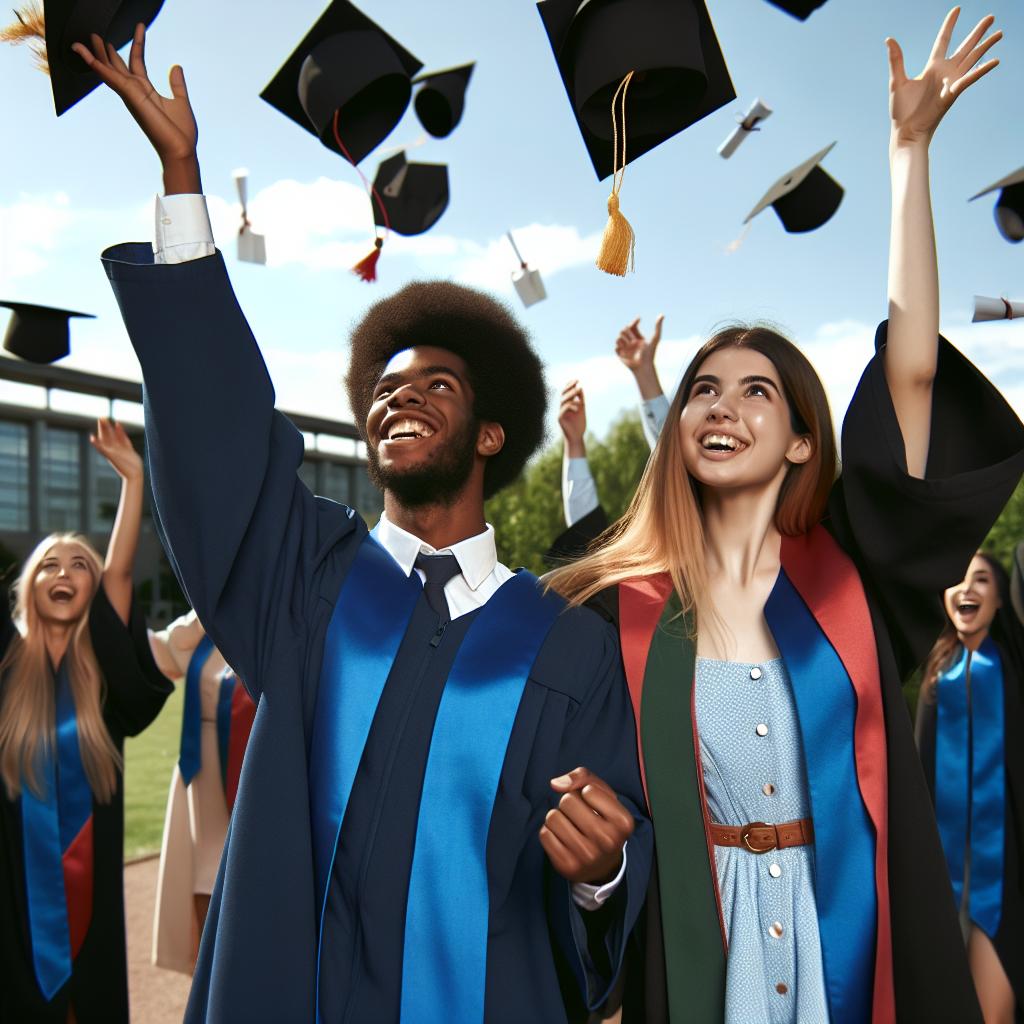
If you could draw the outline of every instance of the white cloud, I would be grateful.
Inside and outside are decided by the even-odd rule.
[[[268,266],[297,264],[311,270],[347,270],[369,253],[374,233],[371,207],[363,188],[353,183],[320,178],[310,183],[281,179],[253,195],[247,206],[253,230],[266,236]],[[448,277],[473,286],[505,293],[512,293],[511,274],[519,265],[505,236],[482,242],[433,231],[419,236],[406,237],[391,233],[384,248],[387,255],[408,257],[435,276]],[[531,224],[513,229],[518,246],[531,265],[548,277],[570,267],[592,262],[599,243],[599,234],[581,237],[576,227],[553,224]],[[222,248],[229,248],[241,221],[238,203],[216,196],[208,197],[214,233]]]
[[[7,289],[12,281],[38,273],[47,268],[49,256],[73,221],[69,196],[62,191],[48,195],[35,196],[22,193],[16,202],[0,209],[0,288]]]

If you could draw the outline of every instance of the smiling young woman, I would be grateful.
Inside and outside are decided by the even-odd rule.
[[[922,75],[908,79],[898,45],[889,39],[892,205],[888,321],[877,330],[876,349],[844,418],[841,476],[824,388],[807,360],[792,343],[766,327],[734,326],[718,333],[696,354],[667,410],[667,420],[629,510],[580,561],[553,572],[548,583],[572,602],[593,601],[618,621],[658,857],[638,957],[626,974],[623,1021],[737,1024],[741,1021],[890,1023],[895,1020],[981,1021],[900,686],[901,678],[922,661],[942,625],[935,593],[959,572],[1013,490],[1024,466],[1024,428],[997,391],[938,334],[938,283],[928,179],[928,142],[955,97],[995,65],[978,62],[1000,36],[985,17],[948,58],[957,9],[948,14]]]
[[[13,618],[6,592],[0,598],[0,887],[9,901],[0,923],[0,1019],[56,1024],[128,1020],[122,872],[123,848],[122,756],[124,737],[139,733],[157,715],[171,688],[150,656],[145,624],[132,602],[131,577],[141,515],[143,488],[143,465],[122,427],[101,419],[92,442],[122,478],[121,497],[105,563],[82,535],[72,533],[48,535],[29,555],[14,586]]]
[[[968,958],[987,1024],[1012,1024],[1016,1006],[1024,1006],[1024,889],[1021,868],[1024,851],[1024,628],[1011,607],[1009,578],[995,557],[980,551],[971,561],[963,580],[943,593],[948,622],[926,661],[917,712],[917,740],[936,811],[942,844],[968,950]]]

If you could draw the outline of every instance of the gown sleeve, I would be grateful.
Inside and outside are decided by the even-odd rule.
[[[154,494],[154,517],[174,569],[189,600],[216,646],[244,681],[255,701],[270,680],[296,678],[292,663],[301,665],[313,590],[313,568],[322,554],[344,535],[356,533],[356,515],[347,507],[313,497],[296,475],[305,453],[302,435],[289,420],[274,409],[274,390],[259,350],[233,292],[220,254],[175,265],[155,265],[149,245],[127,242],[106,251],[103,261],[143,373],[147,452]],[[271,663],[280,652],[291,652],[290,669]]]
[[[934,384],[930,443],[925,478],[918,479],[908,475],[904,444],[885,375],[883,361],[888,322],[881,323],[876,335],[876,353],[864,372],[845,417],[842,432],[842,473],[830,496],[828,526],[854,561],[878,602],[890,633],[902,677],[922,662],[945,622],[940,592],[962,577],[964,570],[1011,495],[1024,469],[1024,426],[999,392],[949,341],[940,336],[937,374]]]
[[[648,818],[639,771],[635,722],[623,672],[614,625],[601,622],[599,627],[604,637],[604,653],[601,668],[585,701],[577,709],[565,731],[559,761],[566,771],[585,765],[608,784],[634,818],[637,826],[626,844],[626,871],[620,883],[608,900],[597,910],[583,910],[572,900],[570,884],[553,872],[552,906],[561,921],[554,924],[565,953],[574,970],[588,1008],[593,1010],[605,1002],[620,972],[627,941],[644,902],[653,854],[653,832]]]
[[[89,627],[92,645],[104,679],[104,717],[114,732],[122,736],[134,736],[143,730],[156,718],[174,687],[161,671],[152,656],[145,621],[133,597],[128,626],[124,624],[111,605],[102,584],[98,588],[90,606]]]

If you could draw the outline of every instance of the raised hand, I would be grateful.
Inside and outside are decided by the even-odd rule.
[[[623,328],[615,342],[615,353],[623,364],[634,373],[647,366],[653,367],[655,354],[661,337],[664,314],[657,317],[651,337],[647,339],[639,329],[640,317],[636,318],[631,324]]]
[[[901,47],[894,39],[886,39],[890,68],[890,109],[893,143],[897,145],[928,143],[942,118],[962,92],[998,65],[998,59],[991,59],[979,65],[981,59],[1002,37],[1002,31],[997,31],[982,39],[995,20],[991,14],[982,19],[951,56],[946,56],[961,8],[955,7],[947,15],[938,34],[924,70],[915,78],[907,78]]]
[[[120,97],[153,146],[162,162],[168,192],[201,192],[196,151],[198,129],[189,100],[183,70],[177,65],[171,68],[169,79],[171,98],[162,96],[150,81],[145,64],[145,26],[140,23],[136,27],[127,65],[114,48],[94,33],[91,37],[91,50],[79,42],[71,47],[98,77]]]
[[[586,430],[586,418],[585,397],[582,387],[577,380],[572,380],[562,390],[558,420],[565,442],[569,457],[585,457],[584,438]]]
[[[101,417],[97,422],[96,433],[89,436],[90,443],[108,462],[124,481],[143,480],[143,459],[137,452],[122,425]]]
[[[568,774],[551,780],[552,788],[563,794],[556,809],[549,810],[539,834],[540,841],[554,869],[572,883],[604,884],[614,878],[621,866],[623,845],[634,830],[635,822],[632,815],[621,803],[613,790],[604,781],[584,767],[578,767]]]

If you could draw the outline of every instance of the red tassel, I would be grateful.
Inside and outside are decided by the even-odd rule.
[[[375,249],[351,269],[363,281],[370,282],[376,281],[377,277],[376,270],[377,264],[380,256],[383,243],[383,239],[378,237],[375,241]]]

